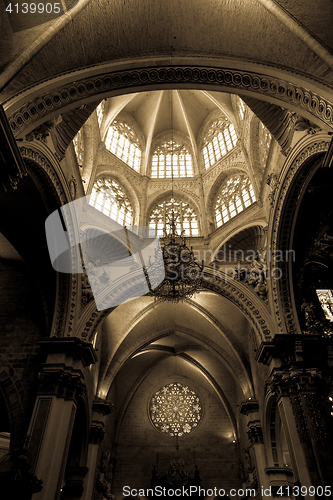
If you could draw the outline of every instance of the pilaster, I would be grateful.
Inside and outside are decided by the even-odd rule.
[[[97,468],[100,458],[100,449],[105,433],[105,417],[111,413],[112,409],[109,403],[101,399],[96,399],[93,404],[93,415],[90,429],[87,462],[87,466],[89,471],[84,481],[84,491],[81,500],[92,500],[96,483],[100,483],[104,492],[104,498],[110,498],[110,491],[107,482],[104,477],[106,470],[103,474],[103,477],[98,473]]]

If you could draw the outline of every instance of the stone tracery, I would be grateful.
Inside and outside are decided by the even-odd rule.
[[[155,427],[163,433],[173,436],[181,436],[188,434],[196,428],[201,419],[201,405],[200,400],[196,393],[188,387],[178,383],[171,383],[158,390],[152,398],[150,404],[150,417]]]

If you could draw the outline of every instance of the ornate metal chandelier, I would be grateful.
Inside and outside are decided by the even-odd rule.
[[[149,286],[151,296],[176,303],[192,296],[199,291],[203,278],[203,263],[201,265],[195,260],[193,250],[187,247],[185,238],[184,231],[180,234],[177,233],[177,217],[179,217],[172,208],[171,216],[167,222],[170,229],[165,235],[161,243],[161,247],[163,254],[165,278],[157,287],[153,289]],[[162,270],[157,265],[155,270],[153,263],[149,268],[150,277],[155,274],[157,279]],[[148,283],[150,283],[147,274],[146,276]]]
[[[161,247],[163,255],[165,276],[162,282],[154,289],[151,286],[147,271],[144,269],[149,287],[149,295],[153,296],[157,299],[167,300],[176,303],[192,296],[199,291],[203,278],[203,261],[201,265],[195,261],[193,250],[187,247],[185,237],[185,231],[177,234],[177,219],[179,219],[181,214],[175,213],[174,206],[174,185],[173,165],[171,163],[172,203],[171,216],[166,215],[166,226],[169,230],[165,229],[163,238],[161,242]],[[161,267],[153,264],[149,268],[149,275],[157,278],[155,282],[161,282]],[[171,158],[173,158],[173,133],[172,90],[170,93],[170,125],[172,140],[172,147]]]

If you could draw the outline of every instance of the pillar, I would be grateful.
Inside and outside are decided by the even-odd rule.
[[[104,419],[105,421],[105,416],[111,414],[111,407],[106,401],[99,399],[94,401],[93,406],[93,412],[92,421],[90,429],[89,442],[87,461],[88,472],[84,482],[84,491],[81,500],[92,500],[95,484],[98,464],[100,460],[100,447],[104,437],[105,432],[104,428],[105,426]],[[109,494],[108,487],[105,481],[98,476],[99,483],[101,484],[105,498],[112,498]]]
[[[91,344],[75,338],[54,338],[40,340],[41,351],[47,359],[39,376],[39,386],[28,432],[29,442],[27,450],[27,458],[35,475],[43,481],[43,487],[41,491],[33,495],[33,500],[56,500],[60,498],[62,484],[78,400],[85,392],[83,368],[97,361],[95,352]]]
[[[328,396],[332,390],[333,371],[331,355],[333,339],[321,335],[286,334],[277,336],[270,342],[264,342],[258,351],[257,359],[270,367],[270,376],[268,380],[270,393],[275,394],[286,434],[291,455],[295,482],[307,487],[312,486],[316,488],[320,487],[331,486],[333,474],[333,465],[330,457],[333,443],[332,421],[328,406],[329,400]],[[310,494],[304,497],[311,499]]]
[[[256,466],[255,472],[250,479],[250,483],[245,486],[248,488],[252,488],[256,487],[258,490],[260,499],[262,497],[261,492],[262,488],[266,489],[270,486],[268,478],[265,472],[266,464],[265,452],[262,428],[259,413],[259,402],[253,398],[249,398],[240,404],[239,410],[242,414],[247,416],[248,424],[247,422],[249,440],[253,450]]]

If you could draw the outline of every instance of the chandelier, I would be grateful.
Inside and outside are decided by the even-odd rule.
[[[166,231],[161,243],[164,265],[164,280],[154,289],[149,285],[149,295],[153,296],[157,299],[167,300],[176,303],[192,296],[199,291],[203,278],[203,263],[201,265],[195,260],[193,250],[188,248],[183,230],[180,235],[177,232],[177,219],[179,216],[172,208],[171,215],[165,224],[171,229]],[[155,278],[158,283],[158,277],[161,273],[161,267],[153,264],[149,268],[149,276]],[[149,284],[150,281],[146,271],[146,277]]]
[[[161,246],[164,264],[164,278],[161,283],[161,267],[155,264],[149,265],[149,275],[153,278],[153,282],[160,283],[156,288],[152,288],[146,269],[144,269],[149,287],[149,295],[153,296],[157,299],[167,300],[176,303],[192,296],[199,291],[203,278],[203,261],[201,266],[195,259],[193,251],[187,247],[185,237],[185,231],[177,232],[177,221],[180,217],[180,213],[177,214],[174,209],[174,185],[173,164],[171,163],[172,206],[171,215],[166,215],[166,228],[164,231],[164,236],[161,242]],[[171,144],[171,158],[173,158],[173,122],[172,89],[170,92],[170,126],[172,139]]]

